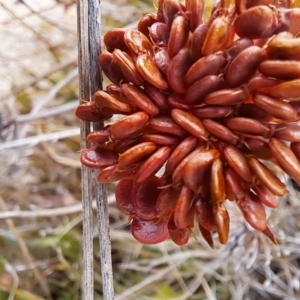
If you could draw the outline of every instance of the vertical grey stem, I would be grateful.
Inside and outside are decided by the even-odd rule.
[[[82,166],[83,227],[83,266],[82,289],[82,300],[92,300],[94,291],[93,276],[93,225],[92,221],[93,217],[92,208],[93,191],[97,202],[97,212],[99,236],[101,265],[102,273],[103,295],[105,300],[113,300],[114,296],[111,255],[111,245],[109,233],[109,219],[107,198],[105,185],[96,182],[96,173]],[[78,33],[79,37],[78,45],[79,53],[79,68],[80,94],[81,100],[91,100],[91,95],[97,90],[102,88],[102,80],[101,71],[98,65],[97,60],[101,50],[101,21],[100,0],[77,0]],[[90,129],[90,124],[86,122],[81,122],[81,149],[87,148],[87,144],[86,137]],[[93,129],[103,128],[103,123],[93,123]]]

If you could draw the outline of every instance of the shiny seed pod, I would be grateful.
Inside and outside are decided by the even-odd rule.
[[[192,156],[188,162],[184,166],[182,171],[183,173],[183,178],[184,184],[192,190],[197,194],[199,194],[203,188],[203,184],[206,177],[207,176],[213,161],[219,157],[220,155],[219,151],[215,149],[208,150],[204,150],[197,155]]]
[[[257,91],[262,91],[268,93],[269,89],[274,86],[275,86],[282,82],[281,81],[277,79],[273,78],[271,78],[261,75],[257,76],[255,76],[251,79],[250,80],[247,85],[247,90],[249,94],[251,94]]]
[[[290,122],[294,122],[298,120],[297,112],[295,110],[289,103],[277,100],[271,97],[267,96],[263,94],[258,94],[258,93],[254,95],[253,99],[255,104],[260,108],[271,114],[273,116],[282,120],[288,121]]]
[[[139,141],[137,137],[135,138],[129,138],[122,140],[116,141],[113,145],[113,149],[118,153],[122,153],[126,151],[132,147],[139,143]]]
[[[283,23],[281,27],[280,28],[281,32],[283,30],[285,30],[291,33],[297,37],[299,37],[299,31],[300,29],[299,24],[300,12],[299,5],[294,5],[293,4],[293,8],[284,10],[282,10],[282,18],[287,21],[285,22],[281,22]],[[290,6],[285,6],[289,8],[292,7],[292,5],[288,5]]]
[[[228,85],[232,87],[236,87],[245,83],[253,76],[261,62],[266,59],[266,54],[265,50],[259,47],[255,46],[251,46],[240,52],[232,61],[227,70],[226,74],[225,79]]]
[[[167,49],[170,58],[172,59],[186,43],[188,39],[189,34],[189,30],[188,23],[184,16],[180,15],[175,17],[172,23]]]
[[[138,87],[128,84],[122,84],[121,86],[121,90],[124,95],[125,96],[136,106],[146,113],[152,116],[159,114],[159,109],[151,100],[146,94],[143,90]]]
[[[188,16],[189,19],[190,29],[192,32],[203,22],[202,18],[203,18],[204,5],[204,1],[202,0],[186,0],[185,3]]]
[[[114,165],[101,169],[97,176],[97,178],[98,182],[103,183],[109,183],[121,180],[125,178],[130,178],[134,175],[136,171],[136,167],[123,169],[120,169],[118,165]]]
[[[192,35],[190,39],[190,44],[189,48],[191,49],[192,59],[193,62],[197,61],[203,55],[202,52],[202,48],[209,28],[207,24],[200,24],[195,30]]]
[[[287,192],[286,189],[285,184],[284,184],[270,171],[268,167],[261,163],[258,159],[254,157],[251,157],[247,159],[251,168],[254,173],[263,184],[273,193],[278,196],[282,196]]]
[[[184,229],[193,227],[194,222],[193,218],[194,214],[193,199],[193,192],[187,187],[183,185],[180,191],[175,208],[174,213],[174,222],[177,228]]]
[[[185,75],[187,72],[191,64],[191,53],[189,49],[188,48],[184,48],[179,51],[172,59],[169,65],[167,74],[168,80],[169,83],[174,92],[180,94],[184,94],[187,88],[187,86],[184,80]]]
[[[75,115],[80,119],[84,121],[93,122],[97,122],[107,120],[111,118],[113,114],[111,110],[110,109],[102,108],[98,107],[94,101],[90,102],[82,103],[76,108]]]
[[[224,176],[225,174],[226,192],[227,198],[233,201],[236,201],[237,203],[241,201],[245,198],[246,190],[245,183],[241,177],[237,174],[233,168],[230,167],[225,169]]]
[[[206,140],[206,132],[204,127],[201,121],[196,117],[189,113],[182,110],[176,109],[171,110],[171,115],[174,121],[180,126],[188,132],[198,138]]]
[[[266,229],[267,228],[267,224],[266,215],[264,208],[258,197],[253,192],[249,191],[245,193],[245,196],[242,201],[238,201],[237,203],[244,216],[245,220],[249,223],[250,226],[257,230],[262,231]]]
[[[221,141],[234,145],[238,145],[240,143],[240,139],[238,135],[237,135],[231,130],[225,126],[221,124],[210,119],[203,119],[202,121],[203,125],[208,132],[216,137]]]
[[[232,43],[232,44],[223,50],[222,50],[225,55],[227,60],[230,61],[234,59],[238,54],[247,48],[253,46],[254,44],[252,40],[248,38],[240,38]]]
[[[246,37],[250,39],[258,39],[271,37],[277,28],[278,26],[278,18],[276,12],[267,6],[260,5],[248,9],[237,17],[234,23],[234,27],[237,35],[241,37]]]
[[[194,104],[198,104],[202,103],[207,95],[218,90],[222,88],[225,84],[224,78],[221,76],[211,75],[209,75],[199,80],[198,80],[189,87],[186,92],[185,98],[188,103]]]
[[[118,84],[121,82],[127,82],[127,80],[122,71],[122,70],[119,65],[114,59],[112,54],[110,53],[101,53],[99,56],[98,60],[99,64],[101,67],[101,69],[110,81],[116,84]]]
[[[156,172],[162,167],[169,157],[171,153],[171,148],[167,147],[161,147],[148,158],[141,166],[138,171],[136,175],[136,182],[142,182],[150,177],[150,176],[155,175]]]
[[[148,54],[139,54],[136,60],[136,67],[139,73],[145,80],[159,89],[163,90],[167,90],[169,86],[167,81],[164,78],[160,71],[157,67],[155,63],[152,59]]]
[[[166,48],[159,48],[161,49],[157,50],[154,56],[154,59],[157,66],[160,71],[164,73],[163,74],[167,75],[168,69],[168,68],[170,61],[171,61],[167,51]]]
[[[223,204],[216,204],[213,209],[215,222],[216,222],[219,239],[220,243],[222,244],[226,244],[228,240],[230,223],[230,218],[228,212],[226,208]]]
[[[269,145],[272,152],[276,160],[279,164],[282,169],[299,184],[300,184],[300,165],[297,158],[291,149],[285,144],[281,141],[275,138],[271,138],[269,142]]]
[[[292,60],[283,61],[281,60],[266,60],[260,64],[258,70],[263,74],[267,76],[273,77],[284,80],[291,80],[300,78],[300,61]]]
[[[121,167],[125,168],[141,162],[146,159],[155,151],[157,147],[154,143],[150,142],[143,142],[132,147],[121,154],[120,155],[118,161],[118,165]]]
[[[193,109],[193,105],[186,102],[183,95],[174,93],[170,95],[167,100],[169,104],[172,108],[176,108],[182,110],[187,110],[189,111]]]
[[[285,140],[291,142],[300,142],[300,126],[296,124],[285,124],[283,128],[275,132],[274,137],[275,137],[281,140]]]
[[[190,137],[185,138],[175,149],[170,156],[167,162],[166,167],[166,172],[173,172],[180,162],[189,154],[196,148],[198,141],[197,137],[192,136],[188,136]]]
[[[244,154],[238,149],[231,145],[227,145],[224,149],[223,153],[227,162],[235,171],[242,179],[249,183],[253,183],[254,177],[249,165],[248,161]]]
[[[169,220],[168,225],[168,230],[171,238],[173,242],[179,246],[182,246],[188,243],[189,238],[191,231],[191,229],[189,228],[185,228],[181,229],[176,226],[174,219],[174,214],[172,214]]]
[[[185,137],[187,134],[187,132],[180,127],[172,118],[166,115],[159,115],[159,116],[151,118],[149,122],[149,126],[153,129],[158,131],[159,132],[168,133],[181,137]]]
[[[126,78],[134,84],[138,86],[142,84],[144,80],[139,73],[136,67],[135,63],[132,59],[127,53],[122,51],[118,49],[113,50],[113,55],[114,59],[118,64]]]
[[[166,93],[165,93],[156,87],[152,85],[148,82],[145,82],[144,85],[144,90],[147,95],[158,108],[162,111],[169,111],[171,108],[169,104],[168,105],[167,97]]]
[[[120,181],[117,185],[115,190],[115,194],[116,202],[119,208],[131,214],[132,215],[134,214],[134,210],[133,203],[131,196],[131,192],[134,182],[135,181],[131,178],[124,178],[120,180]]]
[[[93,98],[98,107],[105,108],[107,108],[115,112],[124,113],[128,113],[132,112],[132,109],[130,105],[126,103],[120,101],[115,97],[102,90],[98,90],[98,91],[94,93]]]
[[[170,33],[168,26],[164,23],[160,22],[155,22],[154,25],[153,23],[149,29],[149,32],[150,40],[158,46],[161,47],[167,47]]]
[[[278,204],[278,202],[277,198],[274,193],[271,192],[265,185],[261,184],[254,186],[253,189],[261,203],[268,207],[272,208],[276,208]]]
[[[141,32],[149,39],[150,39],[150,35],[149,30],[150,32],[149,27],[150,29],[152,25],[158,23],[157,20],[157,14],[153,13],[147,13],[146,15],[139,20],[137,28],[139,29],[137,30]]]
[[[156,203],[157,210],[161,216],[167,216],[171,214],[174,210],[176,206],[177,200],[179,196],[180,191],[172,186],[171,186],[161,190],[157,199],[157,205]]]
[[[257,139],[251,138],[248,138],[244,139],[244,144],[250,151],[245,150],[246,153],[252,155],[253,155],[260,159],[270,160],[272,158],[272,154],[268,145],[268,143]]]
[[[161,134],[156,134],[152,133],[154,134],[143,134],[141,138],[140,139],[141,141],[145,141],[152,142],[159,146],[174,146],[179,144],[180,142],[180,138],[177,136],[172,135],[168,134],[164,134],[160,133]]]
[[[279,245],[278,244],[278,243],[274,234],[270,228],[269,225],[268,225],[266,229],[262,231],[263,234],[272,241],[275,246]]]
[[[121,119],[112,124],[109,130],[111,139],[115,141],[117,140],[121,140],[132,137],[140,133],[148,121],[149,117],[146,113],[142,112],[138,112],[133,114],[132,114]]]
[[[124,41],[127,46],[131,51],[137,55],[142,54],[147,54],[151,56],[153,55],[153,51],[151,42],[148,39],[143,33],[137,30],[133,29],[126,29],[124,35]]]
[[[195,211],[197,219],[199,223],[199,225],[209,231],[213,231],[216,230],[217,226],[214,217],[213,208],[213,204],[209,197],[207,196],[203,196],[203,194],[199,195],[197,195],[195,201]]]
[[[193,110],[193,114],[197,117],[201,119],[219,119],[224,118],[229,116],[233,111],[232,107],[228,106],[221,106],[215,105],[217,106],[207,106],[196,108]]]
[[[208,75],[214,75],[220,72],[220,71],[224,66],[226,62],[225,56],[222,52],[218,52],[203,57],[196,61],[188,70],[188,71],[185,76],[185,81],[188,86],[192,84],[196,81]]]
[[[115,49],[119,49],[122,51],[129,53],[129,50],[126,45],[124,41],[125,28],[116,28],[110,30],[103,36],[103,40],[107,50],[108,51],[112,53]]]
[[[204,55],[208,55],[220,50],[227,44],[230,34],[230,20],[228,16],[222,14],[215,19],[214,19],[209,27],[202,49],[203,56]]]
[[[90,168],[97,169],[108,167],[108,166],[116,164],[118,160],[118,155],[115,151],[104,146],[96,145],[82,151],[81,153],[80,160],[82,164]]]
[[[284,82],[271,88],[270,89],[269,94],[273,97],[278,98],[289,99],[290,101],[295,100],[299,100],[300,98],[300,79],[294,79],[296,80],[288,81]]]
[[[219,158],[218,158],[213,161],[211,169],[210,180],[210,192],[212,201],[217,204],[221,204],[225,202],[226,198],[225,191],[225,181],[223,171],[223,164],[221,159]]]
[[[266,51],[269,59],[291,60],[299,60],[300,58],[300,37],[294,38],[283,36],[281,36],[278,34],[269,42],[266,48]]]
[[[161,219],[145,220],[138,218],[134,217],[132,222],[131,225],[131,233],[134,238],[138,241],[143,244],[151,244],[151,245],[160,243],[166,240],[169,236],[169,231],[167,225],[168,224],[166,219]]]
[[[245,100],[246,96],[242,88],[237,88],[235,89],[224,89],[216,91],[213,92],[207,95],[204,100],[204,103],[211,105],[225,105],[223,106],[230,105],[234,105],[239,103]]]
[[[214,243],[213,239],[212,234],[209,230],[205,229],[200,223],[198,224],[199,230],[203,238],[208,244],[213,250],[214,248]]]
[[[172,23],[176,16],[182,14],[182,7],[178,1],[174,0],[163,0],[162,3],[162,7],[164,22],[169,26],[167,27],[171,27]]]
[[[258,120],[262,122],[269,122],[274,119],[274,117],[266,111],[262,109],[253,103],[243,103],[238,110],[238,114],[242,117],[247,118]]]
[[[98,130],[92,132],[87,135],[87,141],[90,143],[104,143],[108,141],[110,133],[109,132],[109,127],[111,126],[106,126],[108,127]]]
[[[236,131],[252,135],[259,135],[267,138],[270,134],[270,128],[269,128],[262,123],[260,121],[248,118],[240,117],[236,117],[234,118],[227,118],[225,121],[226,126],[227,126],[231,129]]]

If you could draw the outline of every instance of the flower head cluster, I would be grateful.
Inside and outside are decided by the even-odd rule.
[[[99,56],[100,67],[112,83],[93,95],[93,101],[79,106],[76,113],[79,118],[93,122],[110,119],[114,114],[124,115],[121,119],[100,130],[90,133],[87,138],[92,145],[89,149],[82,151],[81,162],[89,167],[99,169],[98,182],[119,181],[116,190],[117,205],[130,214],[132,235],[139,241],[146,244],[158,243],[170,237],[178,246],[187,243],[196,218],[201,233],[208,243],[213,246],[212,232],[217,230],[220,243],[227,243],[230,220],[225,204],[227,200],[235,202],[243,214],[245,221],[255,229],[261,231],[276,244],[276,240],[268,225],[264,206],[275,208],[277,204],[277,196],[283,196],[287,189],[272,170],[279,168],[300,184],[300,128],[298,124],[300,107],[300,37],[296,36],[300,28],[300,10],[278,7],[273,3],[262,5],[248,1],[222,0],[215,3],[208,21],[203,21],[204,0],[186,0],[185,5],[176,0],[159,0],[157,13],[149,13],[140,20],[137,29],[113,29],[104,36],[106,51]],[[160,169],[162,175],[157,175]]]

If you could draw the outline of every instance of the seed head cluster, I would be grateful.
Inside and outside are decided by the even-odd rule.
[[[99,169],[98,181],[102,183],[119,181],[116,188],[116,199],[118,206],[130,216],[132,234],[140,243],[153,244],[161,242],[169,237],[178,245],[186,244],[193,228],[195,216],[200,231],[206,241],[213,248],[212,232],[217,231],[220,243],[225,244],[229,236],[230,220],[225,201],[233,201],[240,209],[246,222],[276,243],[276,239],[267,222],[265,207],[277,208],[277,197],[283,196],[287,192],[285,184],[278,179],[278,172],[283,172],[300,184],[300,128],[298,124],[300,108],[300,26],[300,8],[289,8],[288,2],[266,1],[263,6],[254,1],[221,0],[216,2],[208,19],[204,21],[203,14],[205,3],[201,0],[186,0],[185,4],[175,0],[159,0],[156,13],[147,13],[139,22],[137,29],[112,29],[104,35],[105,50],[99,57],[99,63],[104,73],[112,83],[94,94],[92,101],[79,105],[75,114],[82,120],[93,122],[110,119],[114,115],[123,115],[118,120],[86,136],[92,147],[81,152],[81,162],[90,168]]]

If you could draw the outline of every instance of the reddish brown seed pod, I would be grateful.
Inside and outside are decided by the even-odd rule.
[[[201,23],[202,25],[203,19],[202,21],[204,6],[204,1],[202,0],[186,0],[185,2],[187,13],[189,19],[190,29],[193,32]]]
[[[218,52],[203,57],[196,61],[188,70],[188,71],[185,76],[185,81],[188,86],[192,84],[196,81],[208,75],[214,75],[220,72],[220,71],[224,66],[226,62],[226,59],[223,53],[224,52]]]
[[[225,191],[225,181],[223,171],[223,164],[221,159],[219,158],[218,158],[213,161],[211,169],[210,182],[210,188],[211,198],[214,203],[221,203],[225,202],[226,198]]]
[[[103,129],[97,130],[88,134],[87,139],[88,142],[93,143],[103,143],[108,141],[109,139],[109,127],[111,126],[107,126],[107,127]]]
[[[230,20],[229,16],[223,15],[222,14],[215,19],[214,19],[209,27],[202,49],[202,53],[205,55],[208,55],[220,50],[227,44],[229,36],[230,30]]]
[[[186,102],[183,95],[178,94],[174,93],[170,95],[169,96],[167,100],[169,104],[172,108],[176,108],[182,110],[187,110],[189,111],[193,109],[193,105]]]
[[[142,32],[149,40],[149,27],[150,29],[152,25],[157,23],[157,14],[153,13],[147,13],[146,15],[139,20],[137,28],[138,28],[138,31]]]
[[[298,115],[296,111],[289,103],[277,100],[273,98],[263,94],[256,93],[253,98],[254,103],[260,108],[271,114],[273,116],[282,120],[288,121],[290,122],[294,122],[298,120]]]
[[[214,217],[213,208],[213,203],[211,202],[209,197],[204,197],[202,194],[197,196],[195,200],[195,210],[197,219],[200,225],[207,230],[210,231],[216,230],[217,225],[216,224]]]
[[[207,95],[204,100],[204,103],[211,105],[225,105],[223,106],[230,105],[234,105],[246,100],[246,95],[243,89],[239,88],[235,88],[237,89],[223,89],[215,91]]]
[[[262,204],[258,198],[253,192],[249,191],[245,193],[245,196],[242,201],[237,201],[237,203],[244,216],[245,220],[249,223],[250,226],[257,230],[262,231],[266,229],[267,227],[266,213]]]
[[[275,138],[271,138],[269,141],[269,145],[272,152],[276,160],[279,164],[282,169],[299,184],[300,184],[300,165],[297,158],[291,149],[285,144],[281,141]]]
[[[183,11],[182,8],[182,7],[178,1],[174,0],[163,0],[162,3],[162,8],[164,21],[170,28],[171,26],[173,21],[176,16],[181,15]]]
[[[152,59],[148,54],[139,54],[136,60],[136,67],[141,76],[147,81],[159,89],[164,90],[168,89],[168,84]]]
[[[145,220],[135,217],[132,222],[131,225],[131,232],[134,238],[138,241],[143,244],[157,244],[162,242],[166,240],[169,236],[168,223],[166,219],[161,219]]]
[[[139,142],[138,138],[127,138],[127,139],[116,141],[113,145],[113,149],[118,153],[122,153],[126,151],[132,147],[139,143]]]
[[[234,23],[234,27],[237,35],[241,37],[246,37],[252,39],[258,39],[271,37],[277,28],[278,26],[278,19],[277,15],[275,11],[268,7],[263,5],[259,5],[248,9],[237,17]]]
[[[197,117],[201,119],[221,119],[229,116],[233,111],[232,107],[228,106],[221,106],[215,105],[217,106],[207,106],[196,108],[193,110],[193,114]]]
[[[118,161],[119,166],[125,168],[141,162],[151,155],[156,149],[157,147],[154,143],[150,142],[143,142],[132,147],[120,155]]]
[[[269,92],[270,96],[277,98],[287,99],[292,100],[299,100],[300,96],[300,79],[295,79],[295,80],[284,82],[271,88],[270,88]]]
[[[266,48],[266,51],[269,59],[291,60],[299,60],[300,58],[300,37],[295,38],[294,39],[292,34],[288,33],[288,35],[283,36],[279,34],[277,35],[273,38],[271,40],[268,44]]]
[[[109,130],[111,139],[114,140],[114,141],[132,137],[136,135],[141,132],[143,128],[148,121],[149,117],[146,113],[142,112],[137,112],[135,113],[130,115],[123,118],[112,124]]]
[[[162,216],[167,216],[171,214],[174,211],[180,191],[176,188],[175,188],[171,186],[162,190],[161,190],[157,199],[157,203],[156,205],[158,213]]]
[[[189,30],[188,23],[184,16],[180,15],[179,15],[174,18],[174,19],[171,26],[170,34],[168,42],[167,50],[170,58],[172,59],[186,43],[188,39],[189,34]]]
[[[117,185],[115,190],[115,194],[116,202],[119,208],[133,215],[134,213],[133,203],[131,197],[131,192],[134,182],[135,181],[131,178],[125,178],[120,180],[120,181]]]
[[[165,93],[156,87],[152,85],[148,82],[145,82],[144,85],[144,90],[146,94],[159,109],[166,112],[167,110],[168,112],[171,108],[167,101],[167,97],[166,93]]]
[[[129,52],[129,50],[126,45],[124,41],[125,28],[116,28],[110,30],[103,36],[103,40],[107,50],[108,51],[112,53],[115,49],[120,49],[120,50],[125,52]]]
[[[93,122],[97,122],[107,120],[111,118],[113,114],[111,110],[106,108],[102,108],[98,107],[94,101],[90,102],[82,103],[76,108],[75,115],[80,119],[84,121]]]
[[[132,203],[135,215],[136,216],[144,220],[151,220],[158,217],[158,213],[156,207],[157,200],[160,190],[157,188],[160,184],[160,178],[153,176],[149,177],[142,182],[137,182],[134,178],[134,182],[132,186],[130,196]]]
[[[167,48],[159,48],[161,49],[157,50],[154,56],[154,59],[157,66],[160,71],[167,75],[169,63],[170,63],[170,58],[166,49]]]
[[[202,57],[202,49],[206,36],[208,29],[209,28],[207,24],[200,24],[195,30],[192,35],[190,39],[190,46],[192,57],[192,61],[194,62],[201,57]]]
[[[257,139],[251,138],[248,138],[244,139],[244,145],[250,150],[248,154],[253,155],[260,159],[270,160],[272,158],[272,154],[268,145],[268,143]]]
[[[225,147],[223,152],[227,162],[235,171],[239,176],[247,182],[249,183],[253,183],[254,177],[251,170],[247,159],[241,151],[235,147],[231,145],[229,145]]]
[[[293,142],[290,144],[290,148],[298,159],[300,159],[300,142]]]
[[[286,192],[285,184],[284,184],[270,171],[268,167],[261,163],[258,159],[254,157],[251,157],[247,159],[252,170],[259,180],[273,193],[278,196],[283,196]]]
[[[170,33],[168,26],[165,23],[161,22],[154,22],[149,29],[149,34],[151,41],[160,47],[167,47]]]
[[[128,104],[120,101],[115,97],[109,94],[102,90],[98,90],[93,96],[93,100],[94,100],[98,107],[105,108],[112,110],[113,112],[126,113],[130,113],[132,110],[131,106]]]
[[[172,135],[168,134],[156,133],[158,134],[153,133],[151,134],[144,134],[140,139],[141,141],[145,141],[152,142],[159,146],[175,146],[179,144],[180,142],[180,138],[177,136]]]
[[[191,157],[188,162],[184,166],[182,172],[183,180],[186,186],[193,190],[197,194],[202,191],[204,178],[206,177],[210,167],[213,161],[219,157],[220,155],[219,151],[215,149],[208,150],[204,150],[198,154]]]
[[[189,49],[188,48],[184,48],[179,51],[172,59],[169,65],[167,75],[169,83],[171,87],[175,93],[184,94],[187,88],[187,86],[184,80],[185,75],[189,68],[191,64],[191,53]]]
[[[275,137],[281,140],[285,140],[291,142],[300,142],[300,126],[297,124],[287,124],[281,129],[275,132],[274,137]]]
[[[168,229],[170,237],[174,243],[178,245],[178,246],[182,246],[186,244],[187,244],[191,230],[190,228],[185,228],[181,229],[177,227],[174,221],[174,214],[172,214],[169,220],[168,225]]]
[[[159,115],[161,116],[154,117],[149,120],[149,124],[150,128],[151,128],[158,131],[159,132],[168,133],[181,137],[185,137],[188,133],[181,127],[170,117],[166,115]]]
[[[171,111],[171,115],[175,122],[183,128],[188,132],[198,138],[206,140],[206,132],[204,127],[201,121],[196,117],[187,112],[178,109],[174,109]]]
[[[230,61],[234,59],[239,53],[245,49],[254,45],[252,40],[248,38],[240,38],[232,43],[232,44],[223,50],[222,50],[226,57],[228,61]]]
[[[197,137],[192,136],[188,136],[190,137],[185,138],[175,149],[170,156],[167,162],[166,167],[166,172],[170,172],[174,171],[178,164],[189,154],[196,148],[198,141]]]
[[[114,60],[113,55],[112,53],[104,53],[106,52],[99,54],[98,62],[101,67],[101,69],[110,81],[116,84],[118,84],[121,82],[127,82],[127,78],[124,75],[121,68],[118,63]]]
[[[229,232],[230,218],[228,212],[226,208],[223,204],[218,204],[214,206],[214,211],[213,209],[215,221],[217,225],[217,229],[220,243],[222,244],[226,244],[228,240]]]
[[[90,168],[96,169],[108,167],[108,166],[116,164],[118,160],[118,154],[114,151],[104,146],[96,145],[82,151],[81,153],[80,160],[82,164]]]
[[[253,76],[257,68],[262,61],[266,59],[266,54],[265,50],[257,46],[251,46],[240,52],[232,61],[227,70],[225,78],[228,85],[232,87],[236,87],[245,83]]]
[[[251,94],[257,91],[261,90],[265,92],[268,92],[270,88],[274,86],[279,84],[281,81],[277,79],[266,77],[268,76],[258,75],[260,76],[255,76],[251,79],[250,80],[247,85],[247,90],[249,94]]]
[[[230,144],[237,145],[240,143],[240,137],[237,135],[231,130],[225,126],[221,124],[210,119],[203,119],[202,122],[206,130],[211,134],[218,138],[219,140]]]
[[[199,230],[203,238],[208,244],[213,250],[214,248],[214,242],[212,237],[212,233],[209,230],[205,229],[200,223],[198,224]]]
[[[262,123],[260,121],[248,118],[240,117],[236,117],[234,118],[228,118],[225,120],[225,124],[231,129],[240,132],[252,135],[259,135],[264,137],[268,137],[270,133],[270,128],[269,128]]]
[[[193,83],[187,90],[185,96],[185,98],[188,103],[195,104],[201,104],[204,100],[207,95],[218,90],[222,88],[225,84],[224,78],[221,76],[213,75],[209,75]]]
[[[171,148],[165,146],[160,148],[149,157],[141,166],[138,171],[136,175],[136,182],[142,182],[146,180],[148,178],[156,173],[162,167],[169,157],[171,153]]]
[[[274,193],[271,192],[265,185],[261,184],[254,186],[253,189],[260,201],[266,206],[272,208],[276,208],[278,203],[277,198]]]
[[[110,183],[112,182],[121,180],[125,178],[131,178],[136,172],[136,167],[129,168],[125,169],[119,168],[119,166],[117,165],[114,165],[101,169],[97,176],[97,178],[98,182],[103,183]]]
[[[159,113],[159,109],[151,100],[146,94],[143,90],[135,86],[128,84],[122,84],[121,86],[121,90],[124,95],[136,106],[146,113],[152,116],[156,115]]]
[[[258,120],[262,122],[269,122],[275,118],[265,110],[262,109],[253,103],[244,103],[239,107],[238,112],[241,117],[253,119]]]
[[[295,79],[300,78],[300,61],[294,60],[285,60],[287,61],[279,60],[266,60],[260,64],[258,70],[263,74],[267,76],[273,77],[284,80],[291,80]]]
[[[235,171],[233,168],[230,167],[225,169],[225,173],[226,193],[227,197],[231,200],[237,201],[237,202],[241,201],[245,198],[246,190],[245,183],[242,179]],[[228,191],[229,192],[231,193],[229,195]]]
[[[137,55],[142,54],[146,54],[153,55],[153,52],[152,45],[145,35],[141,32],[137,30],[133,29],[126,29],[124,35],[124,41],[126,45],[131,51]]]
[[[132,59],[127,53],[122,51],[116,48],[113,52],[113,57],[114,59],[118,64],[126,78],[133,83],[138,86],[142,84],[144,80],[139,73],[136,67],[135,63]]]

